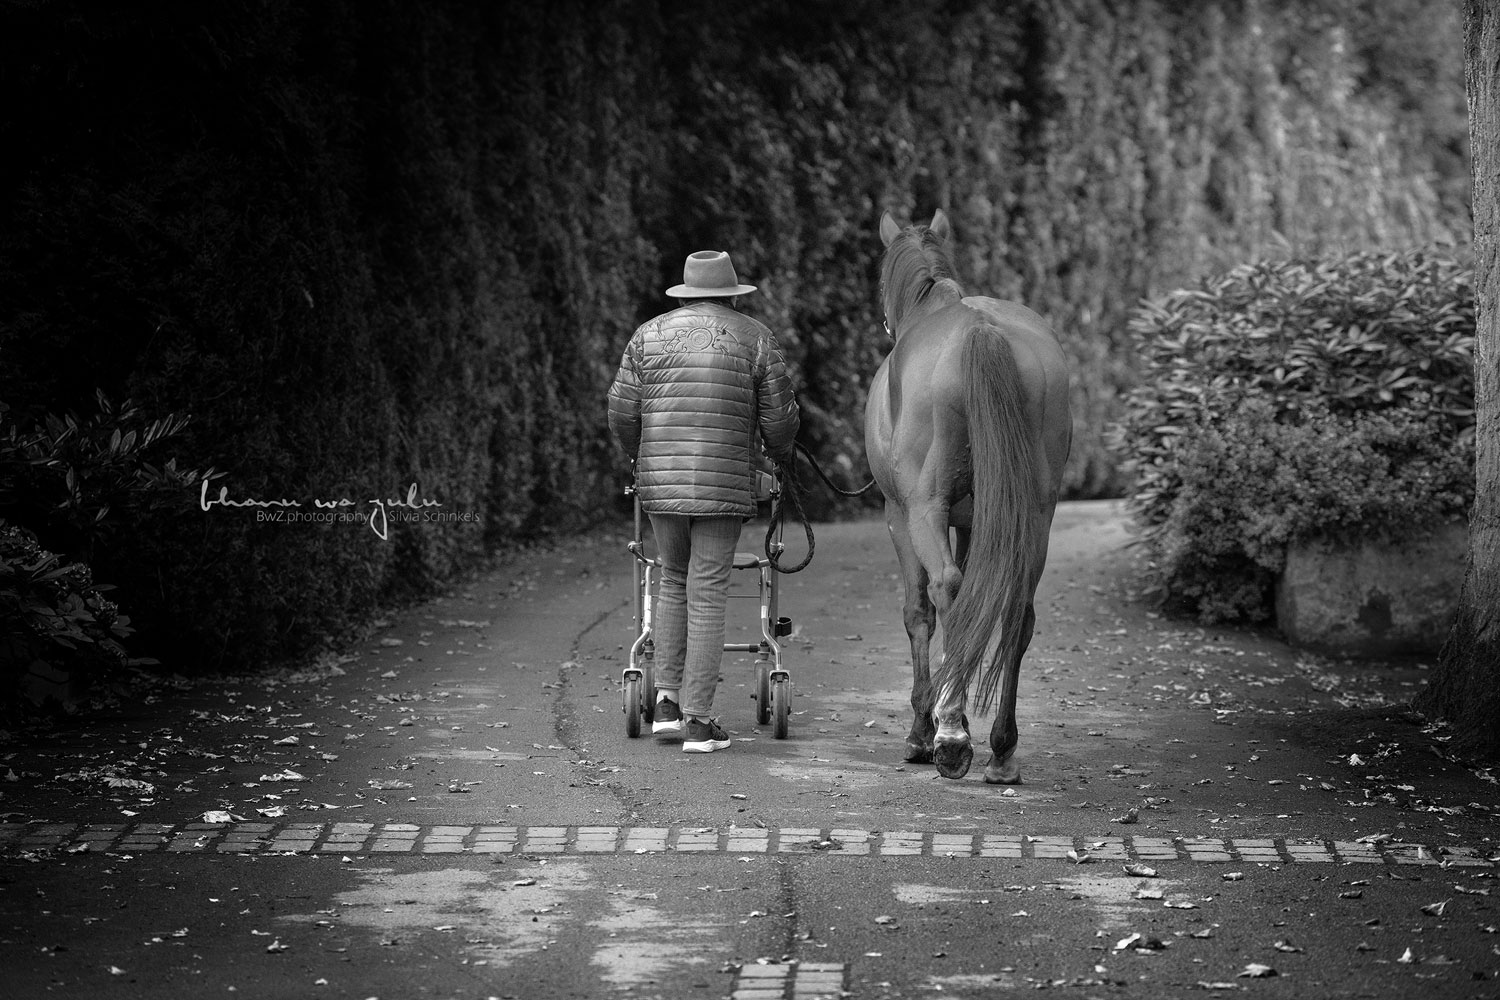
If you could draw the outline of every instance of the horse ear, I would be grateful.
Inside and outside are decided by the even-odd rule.
[[[936,209],[929,228],[940,242],[947,242],[951,236],[951,228],[947,215],[940,209]]]
[[[879,231],[884,245],[888,247],[901,231],[890,212],[886,211],[880,220]]]

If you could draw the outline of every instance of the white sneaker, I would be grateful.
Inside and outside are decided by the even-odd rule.
[[[653,716],[652,729],[653,734],[668,734],[681,733],[683,729],[683,715],[678,705],[670,699],[662,698],[656,702]]]
[[[692,753],[709,753],[729,748],[731,743],[726,733],[713,720],[688,720],[682,751]]]

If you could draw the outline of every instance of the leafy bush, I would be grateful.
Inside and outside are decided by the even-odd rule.
[[[1270,611],[1271,587],[1290,545],[1318,536],[1341,540],[1409,534],[1413,526],[1464,515],[1473,498],[1474,423],[1472,365],[1474,310],[1470,271],[1458,260],[1432,251],[1257,263],[1240,267],[1142,306],[1130,324],[1145,366],[1142,383],[1131,392],[1116,437],[1135,479],[1131,505],[1151,560],[1151,581],[1167,600],[1207,621],[1266,619]]]
[[[146,524],[153,514],[198,485],[200,479],[218,477],[214,470],[179,469],[174,457],[157,466],[146,460],[146,453],[155,443],[178,434],[189,422],[188,416],[173,414],[149,421],[131,399],[117,406],[99,389],[95,395],[98,411],[81,418],[75,414],[46,414],[26,429],[11,421],[0,438],[0,507],[10,512],[11,519],[30,525],[52,544],[86,561],[92,558],[95,546],[117,531]],[[9,409],[0,401],[0,421]]]
[[[126,528],[150,530],[152,516],[179,501],[188,488],[219,475],[212,470],[179,469],[174,458],[156,466],[145,457],[158,443],[179,433],[189,420],[176,414],[149,421],[131,400],[117,406],[97,392],[98,411],[87,416],[46,414],[27,427],[8,420],[0,439],[0,553],[0,683],[33,702],[41,702],[50,681],[57,699],[68,703],[127,659],[120,641],[133,632],[128,619],[102,592],[113,588],[94,584],[91,563]],[[0,421],[9,415],[9,408],[0,401]]]
[[[8,693],[4,701],[13,711],[23,700],[40,704],[52,693],[65,703],[105,671],[126,661],[126,653],[120,642],[132,632],[129,621],[102,592],[108,588],[95,584],[88,566],[69,561],[41,547],[33,533],[0,520],[0,689]]]

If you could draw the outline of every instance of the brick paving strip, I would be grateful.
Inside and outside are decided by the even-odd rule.
[[[1392,841],[1356,842],[1307,839],[1101,837],[801,828],[725,828],[590,826],[441,825],[239,821],[233,822],[66,824],[0,822],[0,856],[52,852],[273,854],[408,855],[471,854],[565,855],[676,853],[870,855],[987,858],[1152,863],[1175,861],[1222,863],[1352,863],[1496,867],[1500,855],[1467,847],[1441,847]]]
[[[754,963],[742,966],[736,976],[729,1000],[780,1000],[789,995],[797,1000],[815,997],[839,997],[843,995],[846,977],[846,965],[835,963],[760,964]]]

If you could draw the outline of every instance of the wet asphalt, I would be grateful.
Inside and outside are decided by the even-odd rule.
[[[61,725],[13,730],[0,743],[0,958],[13,996],[530,997],[1011,996],[1018,990],[1061,989],[1069,996],[1494,997],[1500,960],[1493,907],[1496,783],[1488,769],[1450,757],[1442,733],[1405,709],[1429,665],[1343,661],[1288,647],[1271,629],[1210,629],[1164,617],[1139,594],[1139,567],[1119,505],[1081,502],[1060,508],[1018,708],[1023,784],[1006,789],[982,783],[983,750],[960,782],[903,760],[909,676],[894,557],[879,520],[819,525],[812,567],[778,583],[794,690],[788,739],[757,723],[753,663],[728,655],[715,707],[734,744],[722,754],[686,755],[671,740],[626,737],[618,683],[634,631],[626,524],[509,558],[435,601],[391,612],[364,641],[298,671],[147,685]],[[756,611],[754,588],[742,582],[730,629],[748,638]]]

